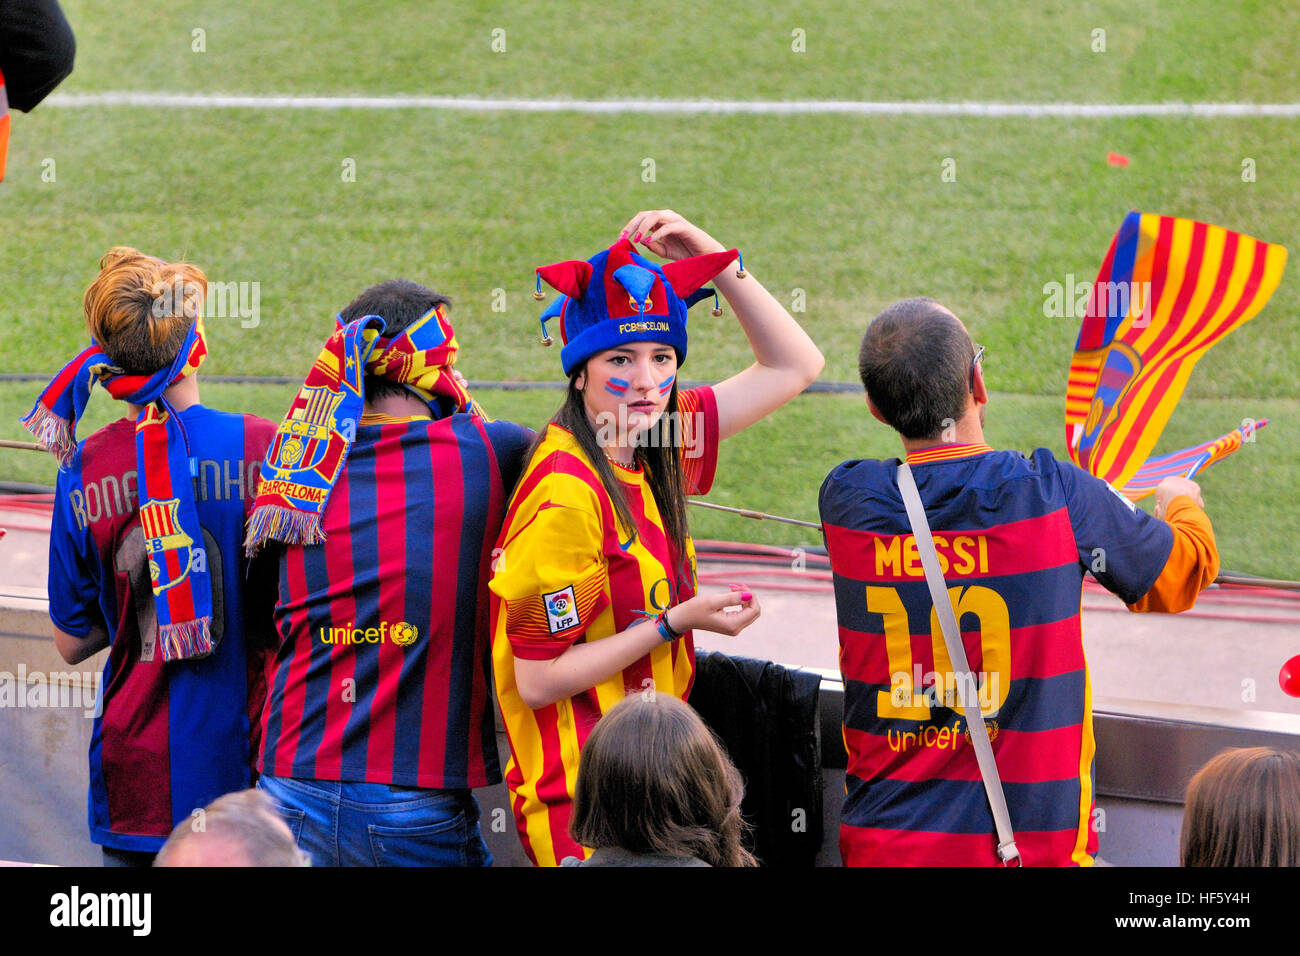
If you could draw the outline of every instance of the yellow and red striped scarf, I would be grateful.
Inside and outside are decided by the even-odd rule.
[[[366,316],[345,324],[338,317],[336,331],[326,342],[272,442],[263,465],[256,503],[249,519],[245,547],[251,553],[268,539],[308,545],[324,541],[320,518],[347,457],[364,407],[364,380],[367,373],[407,386],[433,407],[439,398],[447,398],[455,411],[483,412],[452,373],[458,347],[453,329],[439,308],[434,308],[390,340],[381,337],[386,324],[380,316]]]

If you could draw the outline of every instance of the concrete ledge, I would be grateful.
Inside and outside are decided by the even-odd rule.
[[[1219,751],[1228,747],[1271,746],[1300,752],[1300,715],[1166,704],[1120,698],[1099,698],[1094,701],[1101,856],[1115,865],[1176,865],[1184,790],[1192,774]],[[0,859],[70,865],[98,865],[101,854],[88,838],[86,819],[87,753],[93,721],[78,706],[0,707]],[[106,651],[74,667],[65,664],[54,647],[45,598],[11,592],[0,597],[0,672],[16,677],[22,670],[30,688],[34,675],[97,675],[102,672]],[[498,866],[528,865],[515,833],[513,816],[504,784],[476,791],[481,806],[483,832]],[[825,840],[818,864],[837,865],[839,814],[846,757],[840,733],[822,734],[826,785]],[[843,687],[838,674],[822,670],[821,717],[824,728],[834,728],[842,722]],[[503,762],[508,752],[504,731],[498,731],[498,746]]]

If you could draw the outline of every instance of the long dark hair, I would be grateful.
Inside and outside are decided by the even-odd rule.
[[[679,574],[685,557],[688,528],[684,477],[681,462],[681,447],[687,430],[678,415],[678,393],[675,380],[665,412],[654,426],[638,437],[634,450],[635,460],[645,472],[677,567],[670,569],[672,574]],[[590,424],[581,390],[576,385],[577,379],[585,370],[585,364],[571,373],[565,402],[550,421],[571,433],[591,463],[613,505],[617,522],[623,526],[629,536],[637,534],[637,527],[623,490]],[[535,438],[529,453],[530,461],[545,437],[545,428]]]
[[[1180,849],[1182,867],[1300,866],[1300,754],[1264,747],[1224,750],[1199,770],[1188,785]]]
[[[596,725],[582,749],[569,832],[576,841],[591,848],[620,848],[634,853],[697,857],[712,866],[753,866],[758,864],[741,842],[747,828],[739,808],[745,792],[741,776],[710,729],[689,705],[670,694],[635,692],[615,706]]]

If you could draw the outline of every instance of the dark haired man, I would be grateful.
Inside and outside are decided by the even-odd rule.
[[[319,865],[488,865],[491,859],[478,827],[479,810],[469,789],[499,782],[488,655],[487,584],[495,538],[533,433],[519,425],[485,420],[452,367],[458,346],[443,311],[450,300],[417,283],[397,280],[369,288],[345,309],[269,450],[247,541],[253,549],[269,538],[286,543],[276,621],[282,642],[268,693],[258,786],[275,801],[301,845]]]
[[[988,399],[978,349],[957,317],[934,300],[919,297],[892,304],[869,325],[862,342],[859,365],[870,413],[899,432],[920,497],[978,693],[1022,863],[1045,865],[1091,865],[1098,846],[1092,822],[1094,746],[1090,688],[1080,629],[1081,583],[1086,570],[1135,610],[1175,612],[1189,608],[1218,572],[1218,550],[1195,482],[1168,478],[1157,488],[1154,519],[1104,482],[1038,448],[1030,457],[986,446],[982,428]],[[844,729],[849,755],[840,848],[846,865],[993,865],[999,861],[994,821],[959,700],[961,696],[900,490],[898,460],[845,462],[833,470],[821,488],[820,509],[835,582],[845,694]]]

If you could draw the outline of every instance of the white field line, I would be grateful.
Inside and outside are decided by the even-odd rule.
[[[246,109],[409,109],[490,112],[539,112],[701,114],[834,114],[904,116],[949,116],[1039,118],[1196,117],[1300,117],[1300,103],[1169,103],[1137,104],[850,101],[822,100],[770,101],[736,101],[629,99],[591,100],[551,99],[507,99],[405,95],[377,96],[252,95],[240,94],[184,94],[122,91],[86,94],[53,93],[45,102],[46,106],[71,108],[126,107]]]

